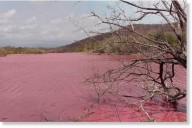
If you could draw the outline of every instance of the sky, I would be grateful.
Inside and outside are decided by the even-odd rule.
[[[74,1],[40,1],[42,2],[34,1],[21,1],[23,2],[15,1],[0,1],[0,47],[8,46],[23,47],[55,47],[65,45],[84,38],[88,36],[83,30],[79,30],[79,26],[89,31],[94,31],[99,29],[105,26],[96,26],[99,22],[99,20],[92,17],[88,17],[91,11],[93,11],[102,16],[112,14],[107,10],[107,5],[114,6],[116,2],[114,1],[80,1],[82,2]],[[149,19],[142,22],[146,23],[153,23],[158,22],[161,20],[153,17],[152,19],[148,18]],[[124,9],[129,13],[130,16],[134,16],[134,9],[130,7]]]

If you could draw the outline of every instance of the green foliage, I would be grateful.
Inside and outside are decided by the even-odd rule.
[[[29,48],[17,47],[13,47],[7,46],[9,47],[0,48],[0,56],[5,56],[9,54],[41,54],[46,53],[46,50],[38,48]]]
[[[175,46],[177,45],[178,41],[175,35],[173,34],[175,33],[169,32],[164,32],[164,34],[161,30],[160,32],[157,32],[154,36],[154,37],[156,41],[165,41],[169,43],[170,45]]]
[[[5,49],[4,48],[0,48],[0,57],[7,56],[7,53]]]
[[[45,53],[45,50],[37,48],[25,48],[24,50],[23,48],[22,54],[41,54]]]

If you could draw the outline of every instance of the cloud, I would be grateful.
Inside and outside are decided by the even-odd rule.
[[[35,16],[31,17],[25,22],[28,23],[32,23],[36,21],[37,17]]]
[[[16,25],[10,25],[2,27],[1,26],[1,30],[5,33],[8,33],[13,31],[16,27]]]
[[[13,10],[10,10],[6,12],[1,15],[1,18],[5,18],[6,19],[11,17],[15,15],[16,14],[16,10],[15,9],[11,9]]]
[[[22,47],[23,46],[31,46],[33,42],[32,42],[34,39],[34,44],[37,44],[41,42],[45,43],[45,47],[46,46],[46,42],[51,42],[54,44],[50,46],[56,46],[60,45],[56,43],[65,44],[66,39],[68,42],[66,43],[73,42],[72,41],[84,38],[86,34],[85,33],[73,32],[76,28],[74,24],[74,23],[71,22],[70,18],[77,18],[75,19],[86,24],[89,26],[94,22],[94,18],[88,18],[87,22],[81,21],[82,16],[80,14],[79,16],[72,14],[74,13],[69,13],[68,16],[64,16],[63,18],[59,15],[53,16],[49,15],[47,15],[51,17],[46,17],[43,15],[36,14],[32,13],[33,14],[25,13],[27,14],[23,13],[25,15],[20,15],[21,12],[17,12],[18,16],[12,17],[16,14],[16,10],[15,12],[14,9],[11,10],[1,14],[0,22],[0,38],[1,36],[0,42],[0,46],[2,41],[3,42],[9,41],[11,45],[12,44],[19,44],[15,46],[18,46],[22,41],[23,43]]]
[[[47,3],[51,1],[52,0],[48,1],[46,0],[29,0],[30,3],[36,5],[42,5]],[[52,1],[55,1],[53,0]]]
[[[71,14],[66,16],[65,18],[68,20],[74,19],[75,17],[75,16],[72,12]]]
[[[4,24],[9,22],[9,20],[7,19],[0,19],[0,24]]]
[[[52,24],[59,24],[63,22],[63,20],[61,19],[54,19],[49,22]]]
[[[24,24],[26,25],[22,25],[18,27],[20,30],[31,30],[35,29],[36,25],[34,25],[36,24],[32,25]]]
[[[16,14],[16,10],[15,9],[11,9],[13,10],[10,10],[6,12],[0,13],[0,25],[5,25],[9,24],[11,21],[11,19],[10,18],[14,16]],[[6,27],[7,26],[5,26],[5,27]]]
[[[8,43],[5,45],[15,45],[19,46],[22,41],[22,46],[32,46],[33,44],[44,43],[44,46],[46,46],[46,42],[52,43],[53,45],[58,46],[58,44],[56,43],[63,42],[64,45],[66,40],[68,41],[67,43],[84,38],[86,34],[81,32],[81,33],[78,32],[76,27],[72,20],[78,21],[80,26],[85,26],[93,29],[93,24],[98,21],[93,18],[83,19],[83,17],[86,17],[84,9],[82,13],[82,8],[72,8],[75,6],[68,6],[74,3],[66,2],[68,3],[62,2],[31,2],[27,3],[22,1],[21,3],[8,6],[1,4],[0,7],[4,9],[4,11],[0,11],[0,45],[1,47],[3,42]]]

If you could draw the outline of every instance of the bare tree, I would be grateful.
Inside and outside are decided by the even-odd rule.
[[[186,33],[187,18],[185,9],[186,5],[185,1],[179,1],[175,0],[167,1],[163,0],[156,2],[149,6],[146,6],[141,4],[137,4],[128,1],[120,0],[122,5],[124,6],[137,8],[135,14],[137,17],[133,18],[129,17],[124,9],[118,4],[117,4],[116,8],[108,6],[109,9],[112,10],[112,15],[105,17],[100,16],[94,12],[91,12],[91,16],[98,18],[102,22],[99,24],[105,24],[109,26],[110,30],[114,32],[118,39],[115,43],[125,44],[131,46],[128,48],[132,48],[133,52],[140,56],[129,61],[122,61],[122,66],[118,68],[109,70],[102,74],[94,74],[85,81],[89,84],[94,88],[98,98],[98,102],[103,95],[108,94],[119,96],[127,103],[127,98],[132,96],[123,94],[123,92],[112,89],[124,82],[128,87],[130,82],[135,83],[145,91],[144,95],[136,97],[141,99],[139,103],[140,104],[140,108],[146,115],[150,121],[154,121],[150,116],[145,110],[143,104],[145,101],[153,99],[155,96],[160,95],[164,97],[169,103],[173,104],[177,104],[178,101],[186,96],[186,90],[181,89],[179,85],[175,85],[174,80],[175,74],[175,70],[178,66],[182,66],[185,70],[187,68]],[[162,35],[162,39],[157,39],[154,34],[148,34],[137,31],[138,26],[134,23],[142,20],[149,15],[153,15],[158,16],[162,18],[166,21],[166,24],[162,24],[161,31]],[[165,25],[169,27],[177,40],[173,43],[170,43],[166,36]],[[105,44],[109,46],[109,43]],[[102,49],[107,46],[105,46],[100,49]]]

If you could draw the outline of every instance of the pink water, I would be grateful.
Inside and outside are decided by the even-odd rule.
[[[87,86],[84,86],[82,82],[95,71],[103,71],[110,67],[117,66],[118,64],[117,60],[118,56],[98,55],[91,55],[83,53],[65,53],[61,54],[54,54],[32,55],[12,55],[0,58],[0,121],[6,122],[9,121],[72,121],[91,104],[92,104],[95,94],[93,90]],[[119,101],[114,101],[117,103],[110,105],[107,98],[99,105],[95,105],[90,114],[80,121],[138,121],[145,120],[141,112],[139,112],[133,107],[135,106],[129,107],[123,104],[119,104]],[[145,105],[150,109],[153,116],[158,121],[170,121],[181,122],[186,121],[186,98],[175,108],[162,102],[157,102],[155,103],[151,102]],[[181,68],[178,71],[176,82],[182,85],[186,85],[186,70]]]

